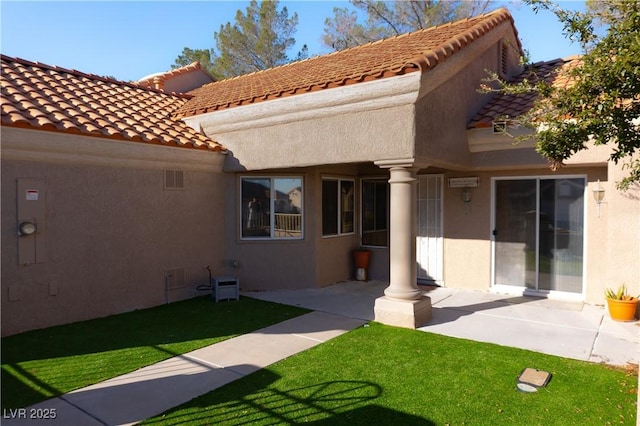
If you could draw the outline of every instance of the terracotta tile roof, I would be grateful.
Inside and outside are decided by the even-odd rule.
[[[162,89],[164,85],[165,81],[183,74],[194,72],[199,70],[207,74],[210,74],[202,68],[200,62],[196,61],[188,65],[170,70],[165,72],[154,74],[144,77],[136,82],[138,84],[144,87]],[[215,80],[212,76],[210,80]]]
[[[1,55],[1,125],[6,126],[67,133],[104,138],[188,148],[220,151],[224,149],[220,144],[197,132],[183,122],[171,118],[171,114],[187,102],[190,96],[170,94],[133,84],[33,62]]]
[[[196,96],[177,111],[176,116],[181,117],[195,115],[276,98],[394,76],[416,71],[425,71],[432,68],[504,22],[514,22],[507,9],[499,9],[491,13],[402,35],[395,37],[281,66],[208,84],[191,92]]]
[[[498,94],[488,103],[484,106],[468,124],[468,128],[484,128],[493,126],[493,121],[497,119],[501,120],[510,117],[518,117],[529,111],[533,106],[537,96],[537,92],[530,92],[525,94]],[[525,78],[532,83],[536,83],[538,79],[542,79],[547,83],[559,88],[567,87],[571,82],[567,71],[580,63],[579,56],[574,56],[563,59],[556,59],[551,61],[535,63],[526,68],[521,74],[511,81],[517,83],[523,82]]]

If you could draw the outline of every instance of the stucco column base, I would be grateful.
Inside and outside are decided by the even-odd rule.
[[[374,309],[375,321],[383,324],[405,328],[415,329],[424,325],[431,321],[432,315],[431,299],[427,295],[415,300],[401,300],[393,299],[383,296],[376,299]]]

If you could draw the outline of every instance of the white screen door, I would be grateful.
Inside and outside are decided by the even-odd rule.
[[[417,277],[419,281],[427,283],[443,284],[443,242],[442,219],[442,197],[443,175],[420,175],[418,179],[418,197],[417,201],[418,217],[416,245],[417,265],[418,270]]]

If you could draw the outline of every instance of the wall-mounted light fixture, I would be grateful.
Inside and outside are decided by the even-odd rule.
[[[465,207],[465,213],[468,212],[468,207],[472,199],[472,188],[479,187],[479,179],[476,175],[476,177],[457,177],[448,179],[448,186],[451,188],[461,188],[461,198],[464,203]]]
[[[598,178],[597,183],[597,185],[595,189],[593,189],[593,195],[595,200],[597,204],[598,213],[598,217],[600,217],[600,207],[603,202],[605,195],[605,189],[600,187],[600,181]]]
[[[465,187],[462,191],[462,199],[465,204],[469,204],[471,202],[472,196],[472,192],[471,188],[467,187]]]

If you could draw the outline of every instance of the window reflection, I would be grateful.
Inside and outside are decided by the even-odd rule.
[[[302,238],[303,196],[302,178],[280,178],[272,177],[248,178],[241,178],[241,217],[242,221],[241,236],[245,238]]]
[[[381,179],[375,180],[362,180],[362,245],[367,246],[387,246],[387,238],[388,220],[387,216],[388,196],[388,184],[386,180]]]

